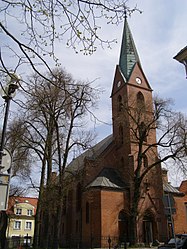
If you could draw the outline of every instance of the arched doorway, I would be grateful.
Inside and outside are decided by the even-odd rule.
[[[150,212],[146,212],[146,213],[143,218],[143,230],[144,238],[144,242],[146,245],[150,245],[156,238],[157,240],[157,228],[154,215]]]
[[[129,233],[128,229],[129,225],[129,219],[127,215],[124,211],[125,210],[121,210],[119,213],[118,217],[118,221],[119,237],[119,241],[122,242],[128,242],[129,240]]]

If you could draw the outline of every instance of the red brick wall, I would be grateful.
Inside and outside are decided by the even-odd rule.
[[[187,181],[183,181],[180,186],[179,191],[184,193],[185,195],[182,197],[174,197],[176,208],[176,213],[173,217],[174,219],[174,223],[175,233],[187,233]]]
[[[92,190],[94,191],[89,191],[84,193],[83,195],[82,204],[82,232],[84,244],[84,246],[90,247],[91,245],[91,237],[95,238],[94,239],[93,243],[95,247],[100,247],[101,226],[101,197],[100,190]],[[89,204],[89,223],[86,223],[86,205],[87,201]]]
[[[82,186],[85,187],[94,180],[101,170],[105,167],[119,170],[123,179],[130,188],[130,195],[133,191],[134,166],[135,168],[137,163],[136,159],[138,147],[138,145],[130,136],[129,122],[128,118],[123,111],[119,112],[118,109],[118,99],[119,93],[123,98],[123,102],[124,104],[132,99],[135,103],[137,99],[137,94],[140,90],[144,94],[145,104],[150,107],[149,112],[152,116],[152,91],[143,73],[138,65],[136,65],[129,81],[129,83],[125,83],[121,75],[118,66],[117,68],[113,86],[112,99],[113,131],[114,142],[95,160],[85,159],[84,170],[81,181],[82,181]],[[101,247],[100,240],[97,241],[97,237],[118,236],[118,216],[120,211],[128,206],[131,200],[130,197],[127,203],[123,193],[112,190],[108,191],[104,190],[95,189],[93,190],[86,190],[82,196],[82,233],[84,242],[84,246],[90,246],[90,237],[92,233],[94,236],[94,246]],[[150,185],[149,189],[146,193],[144,183],[142,185],[142,200],[139,206],[139,229],[138,233],[141,238],[142,230],[142,220],[145,212],[149,209],[155,216],[156,231],[159,235],[159,240],[166,232],[166,228],[163,222],[164,218],[163,211],[162,196],[163,192],[160,165],[150,171],[146,176],[145,181],[147,180]],[[157,148],[155,147],[150,154],[147,154],[149,164],[154,161],[157,154]],[[74,234],[77,215],[74,206],[72,209],[72,231]],[[119,145],[119,126],[123,123],[124,131],[124,136],[123,143]],[[90,202],[90,221],[87,225],[85,220],[86,214],[86,202]],[[148,138],[148,142],[154,143],[156,138],[156,132],[154,129]],[[135,80],[137,75],[141,75],[142,80],[142,84],[138,85]],[[72,205],[76,204],[75,195],[75,189],[76,183],[74,186],[70,185],[74,191]],[[117,83],[120,79],[121,83],[120,87],[118,87]],[[122,157],[124,161],[122,166]],[[76,178],[74,182],[78,181]]]
[[[123,208],[124,210],[125,204],[124,196],[123,192],[110,191],[106,191],[102,190],[101,193],[101,222],[102,232],[102,236],[118,236],[118,217],[119,213]]]

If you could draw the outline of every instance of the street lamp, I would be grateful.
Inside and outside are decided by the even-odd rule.
[[[10,176],[10,170],[8,170],[11,166],[11,160],[5,161],[7,160],[3,160],[6,158],[10,159],[11,157],[8,151],[4,149],[5,140],[8,117],[8,115],[10,106],[10,102],[11,100],[15,95],[17,88],[18,90],[19,85],[19,81],[21,80],[20,76],[19,76],[13,72],[9,72],[8,76],[7,77],[7,82],[6,86],[2,87],[1,93],[2,97],[5,101],[6,106],[5,109],[5,113],[4,117],[3,126],[0,144],[0,193],[1,191],[0,200],[0,210],[6,210],[7,204],[9,186]],[[7,173],[5,172],[7,169]]]

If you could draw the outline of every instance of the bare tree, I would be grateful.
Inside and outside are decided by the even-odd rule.
[[[171,159],[175,162],[177,161],[179,169],[185,167],[187,139],[187,123],[185,117],[180,113],[174,112],[171,108],[170,101],[155,97],[154,102],[146,103],[140,99],[139,103],[133,101],[129,101],[129,104],[125,103],[122,107],[127,121],[126,123],[129,130],[130,128],[130,136],[131,142],[135,144],[133,156],[134,170],[130,172],[130,177],[133,188],[132,200],[130,210],[132,229],[131,233],[132,235],[132,243],[136,243],[136,229],[137,221],[136,223],[141,205],[141,197],[146,191],[149,195],[149,188],[152,183],[150,181],[155,174],[160,174],[161,167],[161,163],[165,162]],[[155,136],[157,132],[157,137]]]
[[[29,151],[22,146],[23,136],[23,130],[21,126],[16,122],[13,122],[9,124],[9,128],[6,133],[6,149],[8,149],[12,157],[11,168],[7,170],[11,177],[11,183],[10,187],[9,196],[16,195],[22,195],[27,192],[26,191],[25,186],[21,186],[18,181],[25,181],[29,179],[30,175],[30,170]],[[7,219],[7,215],[5,211],[1,211],[0,214],[0,234],[1,234],[0,238],[1,248],[5,248],[6,242],[6,237]],[[12,184],[12,180],[13,178],[17,178],[14,184]]]
[[[22,142],[26,132],[23,126],[19,120],[13,120],[9,125],[6,134],[6,147],[10,152],[12,156],[11,174],[11,178],[18,177],[24,179],[29,179],[31,172],[31,166],[29,158],[30,158],[29,151],[25,147]]]
[[[110,24],[117,24],[122,21],[125,13],[131,14],[133,11],[138,10],[137,7],[131,8],[127,6],[127,1],[119,0],[109,1],[111,0],[94,0],[90,1],[80,0],[70,0],[66,1],[60,0],[30,0],[19,0],[12,1],[6,0],[2,0],[0,4],[0,9],[1,19],[0,24],[2,39],[0,58],[1,64],[1,70],[7,71],[9,68],[10,62],[9,58],[12,57],[13,61],[11,67],[16,70],[26,64],[41,76],[41,64],[47,70],[51,71],[51,64],[53,60],[57,66],[60,63],[58,59],[56,48],[56,44],[61,42],[65,45],[74,49],[76,53],[80,51],[86,54],[92,54],[97,48],[97,46],[103,46],[110,47],[111,44],[116,41],[113,37],[111,40],[104,39],[100,31],[101,27],[101,20],[105,20],[105,23]],[[4,55],[8,53],[8,58]]]
[[[24,130],[24,134],[22,143],[22,147],[28,149],[32,160],[32,156],[38,159],[38,163],[41,167],[40,189],[38,205],[36,217],[35,238],[34,242],[36,246],[40,245],[48,247],[52,246],[54,247],[58,246],[59,227],[63,194],[62,195],[63,185],[64,170],[72,151],[75,151],[79,148],[85,149],[89,147],[94,138],[92,133],[83,129],[87,123],[88,114],[91,115],[91,111],[95,104],[99,94],[99,90],[92,88],[90,84],[76,81],[64,70],[60,69],[55,69],[53,73],[46,76],[50,80],[48,81],[35,74],[30,77],[30,82],[25,89],[28,94],[25,93],[25,97],[23,105],[21,106],[19,118],[20,126]],[[40,229],[40,223],[50,222],[51,226],[42,226],[47,228],[46,232],[39,241],[39,237],[42,232]],[[54,182],[54,171],[58,176]],[[54,206],[54,196],[57,201]],[[54,212],[49,212],[52,207]],[[45,221],[40,219],[45,216]],[[42,216],[42,211],[45,215]],[[52,226],[53,222],[56,225]]]

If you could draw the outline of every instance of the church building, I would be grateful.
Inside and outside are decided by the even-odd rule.
[[[163,198],[163,189],[161,165],[156,163],[158,156],[157,148],[154,144],[156,143],[156,133],[155,122],[153,122],[153,108],[152,89],[142,69],[140,61],[130,29],[127,20],[125,19],[122,37],[121,49],[119,63],[116,67],[111,94],[113,130],[112,134],[107,137],[72,161],[67,168],[66,173],[67,186],[67,190],[64,196],[64,207],[62,215],[62,223],[60,240],[60,245],[68,247],[75,246],[86,248],[114,246],[118,244],[131,243],[137,243],[152,244],[155,240],[164,241],[167,239],[167,227],[166,217],[164,213]],[[154,168],[149,166],[154,164]]]

